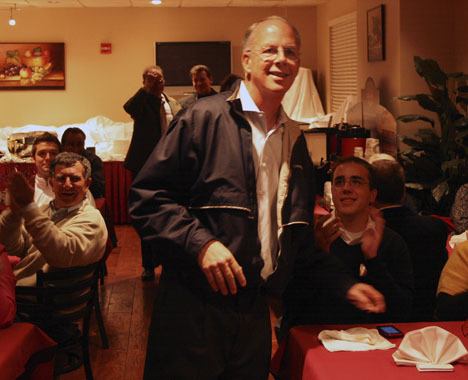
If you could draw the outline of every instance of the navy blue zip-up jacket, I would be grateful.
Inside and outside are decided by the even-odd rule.
[[[218,240],[228,248],[242,267],[247,280],[247,288],[257,288],[264,283],[260,275],[263,264],[260,254],[260,245],[258,237],[255,174],[252,153],[253,146],[250,126],[242,114],[240,101],[234,93],[228,100],[226,94],[219,94],[198,100],[192,107],[178,114],[134,181],[130,193],[130,212],[133,223],[144,240],[157,244],[165,272],[176,274],[189,285],[210,289],[207,281],[197,263],[197,256],[205,244],[212,240]],[[278,237],[280,250],[276,269],[265,284],[271,294],[281,295],[291,275],[296,258],[300,260],[301,264],[309,266],[316,275],[311,277],[317,281],[329,283],[343,295],[354,282],[331,256],[316,252],[314,248],[312,223],[315,196],[313,166],[307,151],[305,139],[297,123],[290,121],[284,127],[282,158],[278,191]]]

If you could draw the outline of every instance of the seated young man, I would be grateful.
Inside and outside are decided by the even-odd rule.
[[[8,188],[10,195],[11,206],[0,215],[0,241],[5,247],[9,254],[18,256],[22,259],[13,269],[19,285],[35,285],[36,279],[36,272],[40,269],[47,271],[52,268],[63,268],[87,265],[96,262],[103,256],[107,238],[107,230],[103,219],[100,213],[95,207],[91,206],[86,196],[91,179],[91,168],[89,162],[82,156],[72,153],[65,152],[57,155],[50,165],[51,174],[50,182],[54,195],[54,200],[48,204],[40,207],[34,201],[34,190],[21,173],[15,173],[11,176]]]
[[[464,242],[457,245],[448,260],[441,274],[437,291],[437,309],[436,314],[439,320],[466,320],[468,317],[468,242]]]
[[[337,323],[399,321],[407,319],[410,315],[413,298],[413,279],[411,259],[406,244],[398,234],[386,227],[381,215],[373,206],[377,193],[372,165],[361,159],[350,157],[337,162],[332,177],[332,194],[335,207],[335,211],[326,221],[322,219],[317,223],[316,232],[317,244],[324,250],[337,257],[354,277],[373,286],[385,296],[387,310],[383,315],[377,316],[363,313],[352,306],[338,303],[322,293],[317,296],[316,314],[317,322],[333,322]]]
[[[49,182],[50,172],[50,162],[61,152],[61,144],[57,137],[51,133],[45,132],[36,138],[32,146],[32,156],[36,170],[36,174],[34,180],[35,187],[34,192],[34,200],[38,206],[47,205],[55,197],[51,186]]]
[[[415,291],[413,309],[411,319],[415,321],[428,321],[433,320],[434,316],[436,291],[441,271],[447,260],[446,242],[447,238],[447,229],[445,223],[438,219],[428,216],[422,216],[417,214],[404,204],[405,194],[405,177],[403,168],[398,162],[387,160],[377,160],[373,164],[376,181],[377,197],[375,206],[379,208],[385,220],[387,226],[396,232],[403,238],[407,245],[412,259]]]

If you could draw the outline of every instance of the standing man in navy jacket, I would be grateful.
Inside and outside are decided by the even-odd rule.
[[[296,29],[283,18],[270,17],[252,25],[244,36],[242,57],[245,79],[233,95],[221,94],[199,99],[192,107],[178,114],[160,143],[149,158],[133,184],[130,199],[130,210],[135,225],[145,240],[160,243],[164,267],[150,331],[145,370],[145,379],[197,378],[267,379],[270,359],[271,335],[267,295],[280,296],[288,280],[297,257],[304,258],[317,273],[316,280],[333,284],[337,292],[363,309],[380,313],[385,307],[383,297],[373,287],[357,283],[342,273],[339,264],[315,252],[311,225],[314,196],[313,183],[313,168],[303,135],[297,124],[287,117],[281,107],[281,100],[294,81],[300,63],[300,38]]]

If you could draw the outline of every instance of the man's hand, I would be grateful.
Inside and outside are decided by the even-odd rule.
[[[146,79],[144,83],[144,88],[146,92],[151,93],[158,97],[160,96],[162,91],[163,87],[162,88],[164,82],[163,78],[159,73],[153,72],[149,71],[151,72],[146,73]]]
[[[16,211],[21,208],[26,206],[34,201],[34,189],[29,183],[22,173],[18,172],[13,172],[9,178],[8,186],[7,186],[10,196],[11,207],[12,211]]]
[[[350,288],[347,293],[346,296],[349,302],[350,302],[357,308],[361,310],[373,313],[381,313],[385,312],[386,308],[385,300],[383,295],[373,287],[367,284],[361,283],[357,283]]]
[[[375,228],[366,230],[363,234],[361,240],[361,249],[365,258],[365,259],[369,260],[377,256],[378,249],[381,243],[383,235],[385,225],[385,221],[380,212],[380,211],[374,208],[371,208],[370,213],[370,217],[375,223]]]
[[[318,218],[314,226],[315,242],[316,246],[322,250],[328,253],[330,250],[330,246],[333,241],[340,237],[342,233],[340,229],[343,225],[339,217],[335,217],[334,219],[330,220],[332,217],[331,213],[330,215],[323,215]]]
[[[245,288],[246,284],[246,280],[242,268],[237,262],[231,252],[219,241],[211,241],[204,246],[198,257],[198,263],[205,275],[211,287],[215,292],[219,291],[224,295],[233,294],[237,294],[237,284]]]

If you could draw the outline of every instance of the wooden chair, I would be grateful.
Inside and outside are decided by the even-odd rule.
[[[84,365],[87,380],[92,380],[93,376],[89,354],[89,331],[91,314],[94,306],[99,326],[99,318],[103,327],[98,298],[98,280],[100,261],[89,266],[69,268],[48,272],[37,271],[37,287],[16,287],[17,305],[17,313],[19,318],[36,324],[49,333],[59,326],[72,325],[73,322],[82,322],[82,326],[78,336],[68,342],[59,342],[58,352],[67,353],[71,346],[81,345],[83,357],[82,363],[78,361],[55,369],[55,376],[72,371]],[[100,334],[103,334],[100,327]]]

